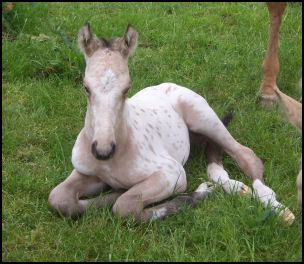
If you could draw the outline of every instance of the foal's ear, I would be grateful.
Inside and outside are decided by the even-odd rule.
[[[132,55],[136,48],[137,44],[137,39],[138,35],[135,29],[129,24],[127,27],[126,32],[125,32],[120,44],[120,51],[122,55],[126,58],[131,55]]]
[[[90,25],[89,23],[85,23],[79,30],[78,35],[78,45],[80,49],[84,54],[86,57],[90,57],[98,47],[99,45],[99,41],[97,37],[93,36],[93,35],[90,30]]]

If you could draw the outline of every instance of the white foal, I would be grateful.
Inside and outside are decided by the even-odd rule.
[[[186,174],[183,166],[188,159],[190,148],[189,134],[200,141],[208,139],[207,153],[208,161],[208,172],[211,179],[222,186],[229,193],[233,190],[242,193],[247,193],[249,188],[242,183],[230,180],[221,163],[220,148],[224,149],[237,163],[240,167],[252,180],[255,193],[265,205],[269,203],[280,211],[284,207],[275,200],[274,192],[263,184],[263,164],[252,150],[240,144],[230,135],[225,126],[210,107],[204,98],[190,90],[172,83],[165,83],[142,90],[129,99],[125,97],[130,86],[130,80],[127,62],[128,56],[135,51],[137,40],[137,32],[129,25],[123,37],[109,40],[93,36],[87,23],[79,30],[78,43],[85,56],[86,62],[85,76],[83,82],[88,104],[84,127],[79,134],[72,152],[72,162],[75,169],[68,178],[53,189],[48,197],[51,207],[65,215],[76,216],[84,211],[89,205],[94,204],[101,208],[106,204],[114,204],[113,212],[123,217],[132,214],[138,222],[166,217],[180,208],[181,204],[195,204],[202,196],[205,197],[214,189],[207,184],[202,184],[194,193],[179,197],[169,202],[150,208],[145,208],[150,204],[161,201],[176,193],[185,192],[187,185]],[[108,195],[86,200],[81,198],[98,194],[109,185],[114,191]],[[286,208],[283,215],[288,220],[294,217],[285,213],[290,211]]]

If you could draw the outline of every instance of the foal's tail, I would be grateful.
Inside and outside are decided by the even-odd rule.
[[[222,118],[222,122],[227,128],[227,126],[230,122],[234,116],[233,113],[233,109],[231,109],[228,114],[227,114]]]

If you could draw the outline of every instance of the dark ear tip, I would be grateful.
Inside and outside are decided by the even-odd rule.
[[[127,32],[130,28],[134,29],[134,27],[130,24],[127,25],[127,30],[126,30]]]
[[[88,27],[89,30],[90,28],[90,24],[91,23],[87,22],[82,26],[84,26]]]

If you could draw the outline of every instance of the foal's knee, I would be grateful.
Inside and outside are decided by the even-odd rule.
[[[57,187],[54,188],[49,195],[48,200],[49,203],[53,211],[63,215],[64,216],[65,216],[69,215],[70,211],[70,207],[71,201],[68,200],[70,199],[66,199],[66,197],[62,194],[57,185]]]
[[[49,195],[48,200],[49,203],[53,211],[63,216],[68,216],[75,217],[85,209],[85,205],[81,204],[79,200],[66,190],[65,190],[59,185],[53,189]]]

